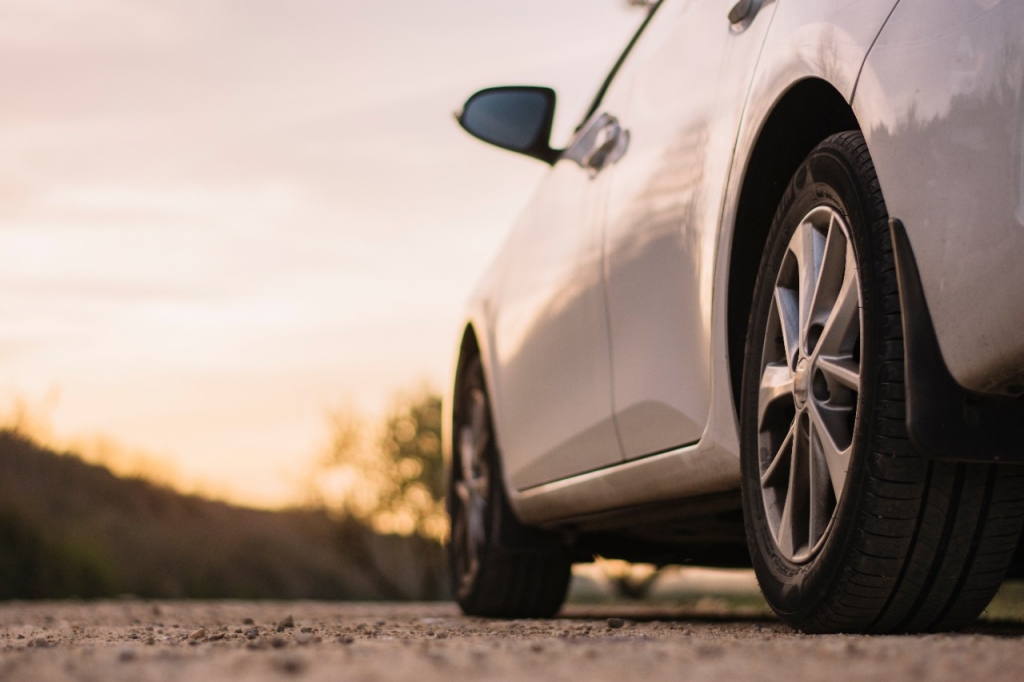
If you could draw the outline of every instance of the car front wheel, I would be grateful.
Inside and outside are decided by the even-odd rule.
[[[865,142],[859,131],[833,135],[816,147],[793,176],[773,221],[756,284],[748,332],[741,399],[741,457],[744,513],[751,556],[763,593],[774,610],[794,627],[810,632],[914,632],[953,629],[969,623],[984,609],[998,588],[1010,562],[1024,518],[1024,468],[932,461],[914,452],[905,433],[902,321],[886,209]]]

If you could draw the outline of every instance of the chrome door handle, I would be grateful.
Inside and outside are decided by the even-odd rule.
[[[760,0],[740,0],[730,10],[728,16],[730,24],[736,25],[748,19],[752,20],[759,10],[762,3]]]
[[[576,141],[563,157],[574,161],[594,177],[605,167],[618,161],[625,153],[629,143],[630,136],[629,131],[623,128],[615,117],[607,113],[603,113],[583,130]]]
[[[623,155],[628,144],[629,133],[621,127],[617,120],[612,118],[606,125],[599,129],[595,141],[595,146],[583,157],[581,165],[595,175],[605,166],[618,160]]]

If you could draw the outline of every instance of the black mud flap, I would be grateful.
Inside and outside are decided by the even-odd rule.
[[[975,393],[959,385],[951,375],[942,356],[923,291],[918,269],[905,228],[899,219],[891,219],[890,226],[903,320],[907,432],[913,446],[924,455],[939,460],[970,462],[1024,462],[1024,401],[1018,398]]]

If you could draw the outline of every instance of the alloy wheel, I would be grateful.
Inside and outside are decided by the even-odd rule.
[[[795,563],[806,563],[819,552],[830,532],[849,472],[861,385],[861,340],[862,312],[860,280],[848,226],[842,214],[830,206],[819,206],[810,211],[798,224],[789,243],[775,284],[762,355],[758,399],[758,446],[762,497],[774,542],[785,558]]]
[[[472,584],[480,568],[481,558],[486,541],[486,526],[490,484],[490,470],[486,455],[490,440],[486,394],[481,389],[471,389],[464,404],[464,421],[459,431],[457,470],[454,474],[455,511],[452,532],[452,540],[456,548],[455,561],[461,588]]]

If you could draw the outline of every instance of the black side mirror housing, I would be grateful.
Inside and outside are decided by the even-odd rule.
[[[560,155],[560,151],[552,149],[549,142],[554,116],[556,96],[551,88],[534,86],[499,86],[478,91],[467,100],[457,118],[460,125],[472,135],[483,141],[501,148],[539,159],[553,165]]]

